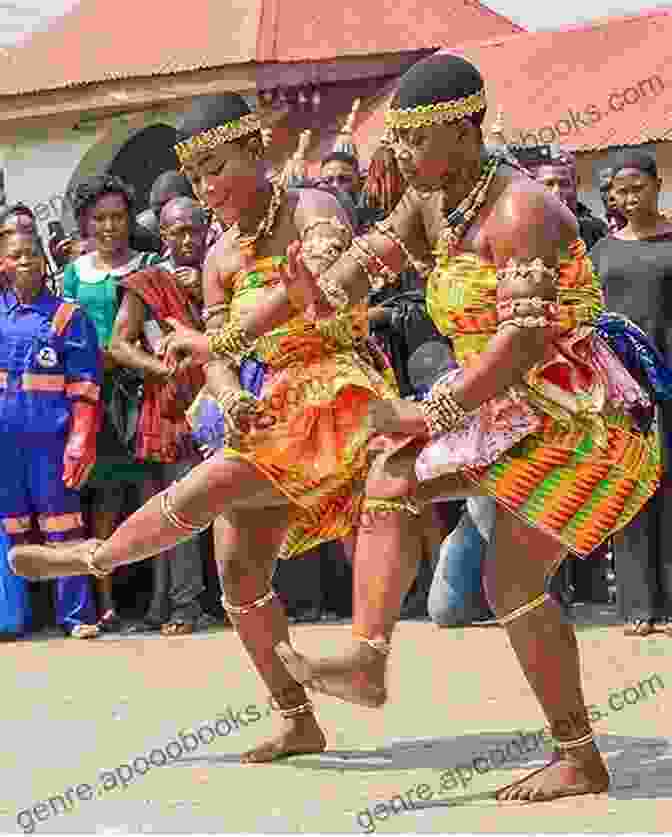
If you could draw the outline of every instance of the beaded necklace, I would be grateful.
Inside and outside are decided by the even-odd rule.
[[[455,253],[459,244],[483,206],[487,197],[487,193],[502,160],[499,155],[489,155],[482,165],[480,176],[471,191],[465,196],[457,207],[453,209],[448,209],[446,192],[443,192],[441,209],[444,219],[439,237],[439,243],[451,254]]]
[[[255,233],[249,236],[243,236],[237,221],[233,226],[233,242],[238,245],[242,255],[250,257],[254,257],[256,250],[256,244],[271,233],[276,221],[278,211],[282,203],[285,194],[285,190],[277,184],[273,184],[273,191],[271,199],[265,215],[260,222]]]

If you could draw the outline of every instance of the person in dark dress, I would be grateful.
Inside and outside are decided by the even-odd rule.
[[[672,362],[672,223],[658,211],[658,202],[661,183],[654,158],[647,154],[633,151],[621,157],[614,169],[611,192],[615,207],[627,220],[626,226],[598,242],[589,254],[602,281],[608,309],[625,315],[649,335],[668,362]],[[654,631],[654,624],[659,623],[668,635],[672,635],[672,487],[667,466],[659,491],[615,540],[616,579],[619,614],[627,623],[626,634],[644,636]],[[672,410],[669,401],[659,407],[659,418],[668,457],[672,428]]]

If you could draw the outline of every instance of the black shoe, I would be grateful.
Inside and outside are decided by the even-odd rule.
[[[153,622],[144,619],[129,623],[122,627],[120,633],[123,635],[131,635],[160,632],[162,624]]]

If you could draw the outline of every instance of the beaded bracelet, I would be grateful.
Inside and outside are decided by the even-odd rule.
[[[211,355],[223,357],[239,364],[240,359],[254,350],[255,341],[249,339],[241,326],[236,323],[230,323],[220,329],[207,332],[208,348]]]
[[[521,328],[530,328],[547,327],[553,325],[557,320],[559,310],[557,303],[537,297],[523,297],[504,300],[497,304],[498,331],[504,327],[512,325]]]
[[[419,404],[423,411],[427,425],[431,435],[445,434],[450,432],[466,420],[469,415],[457,402],[450,387],[445,384],[438,383],[433,386],[429,398]]]
[[[324,276],[320,276],[317,280],[317,284],[324,296],[327,302],[334,312],[341,313],[350,307],[350,300],[348,295],[344,288],[337,282]]]

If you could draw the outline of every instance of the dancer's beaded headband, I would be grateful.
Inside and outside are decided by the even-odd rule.
[[[225,143],[231,142],[261,130],[261,123],[257,114],[249,113],[237,119],[226,122],[211,129],[201,132],[186,140],[179,143],[174,146],[179,161],[182,166],[190,162],[194,155],[207,150],[211,150]]]
[[[481,90],[460,99],[403,109],[390,107],[385,114],[385,124],[387,129],[405,129],[431,126],[452,121],[456,121],[486,108],[485,88]]]

